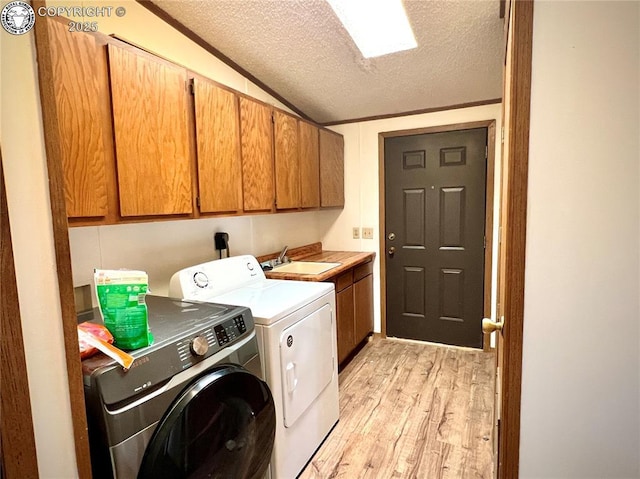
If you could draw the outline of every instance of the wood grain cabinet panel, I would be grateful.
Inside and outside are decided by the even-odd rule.
[[[300,207],[300,171],[298,131],[298,122],[296,118],[292,116],[276,110],[274,115],[275,153],[275,174],[276,196],[276,209],[290,209]]]
[[[243,204],[245,211],[272,211],[274,203],[274,169],[272,108],[241,96],[240,101],[241,147],[242,164]]]
[[[335,284],[335,289],[337,292],[341,291],[353,283],[353,269],[349,269],[335,278],[334,280]]]
[[[240,132],[238,98],[234,93],[203,79],[195,78],[194,83],[196,139],[200,212],[235,212],[242,209],[242,180],[240,146]]]
[[[354,326],[354,313],[353,286],[349,286],[336,294],[336,307],[337,311],[336,316],[337,332],[338,365],[346,359],[353,349],[355,345]]]
[[[303,121],[299,121],[300,181],[300,206],[303,208],[316,208],[320,206],[320,185],[319,133],[318,128],[311,124]]]
[[[356,345],[366,338],[373,330],[373,275],[369,274],[353,284],[354,317],[355,335],[354,342]]]
[[[322,207],[344,207],[344,140],[342,135],[326,130],[320,130],[319,142],[320,158],[320,198]]]
[[[187,73],[185,69],[154,58],[147,54],[135,52],[109,44],[109,55],[119,194],[121,216],[132,216],[187,214],[192,213],[192,178],[191,174],[192,156],[189,123],[189,106],[187,86]]]
[[[51,41],[49,46],[52,60],[55,97],[63,168],[67,216],[71,218],[94,217],[105,217],[109,211],[107,169],[114,166],[111,119],[108,96],[109,81],[107,71],[106,47],[98,42],[95,36],[78,32],[70,33],[67,25],[48,18],[47,25]]]
[[[373,286],[372,261],[348,270],[338,276],[332,277],[331,281],[335,284],[336,298],[336,316],[337,330],[338,364],[343,363],[363,340],[373,331]]]

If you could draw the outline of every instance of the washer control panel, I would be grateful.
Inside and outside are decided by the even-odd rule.
[[[247,329],[245,323],[243,316],[239,315],[230,320],[215,326],[214,329],[218,343],[222,346],[236,339],[246,332]]]
[[[267,279],[255,257],[248,255],[241,255],[204,263],[180,270],[172,276],[169,286],[169,296],[175,298],[186,298],[192,300],[207,301],[214,297],[243,286]]]
[[[100,401],[105,404],[116,404],[126,399],[150,390],[155,391],[157,387],[177,374],[222,352],[226,348],[246,338],[254,329],[253,317],[250,308],[178,300],[150,295],[146,298],[149,311],[149,326],[155,337],[153,345],[129,352],[136,359],[127,372],[107,355],[99,354],[82,361],[85,388],[91,389],[92,393],[100,396]]]

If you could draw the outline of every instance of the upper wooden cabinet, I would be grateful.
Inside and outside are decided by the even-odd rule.
[[[240,101],[240,117],[243,199],[244,211],[272,211],[274,204],[274,176],[272,108],[241,96]]]
[[[344,140],[342,135],[326,130],[320,130],[319,146],[320,152],[320,198],[322,207],[340,207],[344,206]]]
[[[276,111],[274,115],[275,153],[275,174],[276,196],[276,209],[287,209],[298,208],[300,205],[300,173],[298,121],[295,117],[282,112]]]
[[[69,32],[66,23],[45,18],[50,41],[35,45],[39,50],[45,48],[52,59],[54,96],[43,100],[42,109],[59,124],[46,130],[45,135],[56,135],[55,144],[59,144],[64,177],[67,214],[71,225],[108,224],[154,219],[168,219],[172,216],[196,218],[201,214],[234,214],[344,206],[343,137],[229,88],[151,54],[99,33]]]
[[[301,120],[299,122],[299,140],[300,162],[300,185],[301,195],[300,206],[303,208],[316,208],[320,206],[319,137],[318,128],[311,124]]]
[[[234,93],[219,87],[206,79],[194,78],[194,87],[198,177],[200,212],[236,212],[242,210],[242,178],[240,148],[240,127],[238,99]]]
[[[276,205],[277,209],[310,208],[316,208],[320,206],[319,140],[318,128],[311,124],[283,112],[276,111],[274,115],[275,135],[275,163]]]
[[[185,214],[193,213],[191,168],[193,159],[190,137],[189,106],[186,69],[155,58],[150,55],[109,44],[109,59],[120,206],[120,212],[123,217],[132,216]]]
[[[64,176],[67,215],[71,218],[104,217],[109,214],[109,174],[114,164],[107,64],[106,46],[94,36],[78,32],[69,33],[67,25],[51,19],[46,19],[50,42],[49,46],[53,65],[53,80]]]

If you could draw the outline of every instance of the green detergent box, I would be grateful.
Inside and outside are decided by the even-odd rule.
[[[133,350],[148,346],[154,341],[148,325],[148,312],[145,299],[148,289],[148,275],[145,271],[123,270],[106,270],[94,269],[94,280],[99,307],[104,324],[114,337],[114,345],[123,350]]]

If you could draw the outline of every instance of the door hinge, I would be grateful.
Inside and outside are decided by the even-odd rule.
[[[502,126],[501,129],[501,143],[504,143],[504,126]]]
[[[200,196],[196,197],[196,205],[199,209],[201,205],[200,201],[200,197],[198,197]]]
[[[195,91],[193,79],[192,79],[187,82],[187,90],[189,94],[194,95],[195,95]]]
[[[484,236],[483,239],[483,248],[486,249],[487,245],[486,236]]]
[[[488,158],[488,146],[485,146],[485,160],[489,159]]]

